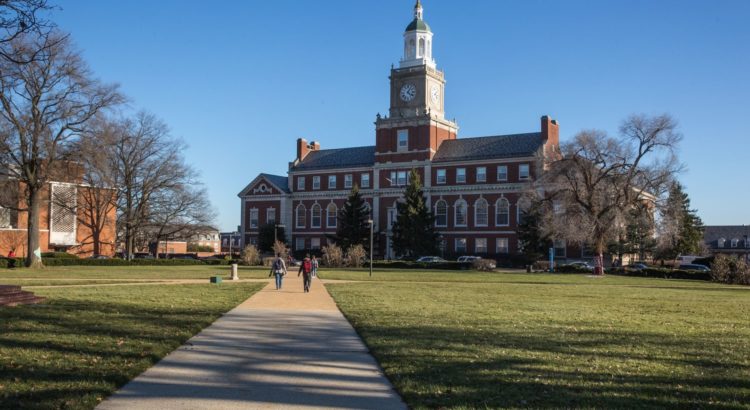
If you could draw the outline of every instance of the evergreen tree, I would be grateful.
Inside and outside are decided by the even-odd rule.
[[[703,224],[695,209],[690,209],[690,199],[680,183],[675,182],[670,189],[666,204],[662,211],[661,230],[661,245],[660,254],[661,258],[673,259],[680,255],[696,254],[700,252],[703,233]]]
[[[522,211],[522,217],[517,230],[517,235],[525,260],[525,264],[532,264],[538,260],[543,259],[547,254],[549,246],[551,245],[552,237],[551,233],[545,233],[541,227],[543,218],[544,209],[540,200],[534,200],[527,210]]]
[[[392,236],[393,249],[397,254],[407,256],[418,256],[433,255],[438,252],[438,236],[434,226],[434,216],[426,204],[419,175],[416,170],[412,169],[409,182],[404,195],[404,202],[397,203],[397,217],[392,227],[393,238]]]
[[[284,227],[276,227],[274,223],[269,223],[261,226],[258,235],[258,249],[263,252],[272,252],[274,249],[274,238],[283,243],[286,244],[286,236]],[[274,233],[274,229],[276,229],[276,233]]]
[[[333,238],[336,244],[343,250],[348,250],[351,246],[358,245],[362,245],[369,250],[370,224],[369,226],[370,212],[366,203],[359,192],[359,187],[355,184],[351,191],[349,196],[342,209],[338,212],[337,230],[336,234]]]

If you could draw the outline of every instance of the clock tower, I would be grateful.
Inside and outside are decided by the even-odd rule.
[[[458,129],[456,123],[445,119],[444,100],[445,79],[443,72],[438,70],[432,54],[432,41],[433,33],[423,18],[423,9],[420,0],[417,0],[414,10],[414,18],[403,34],[403,55],[398,68],[391,68],[390,81],[390,107],[388,116],[382,118],[379,113],[376,120],[376,162],[405,162],[431,159],[443,141],[449,139],[455,139]]]

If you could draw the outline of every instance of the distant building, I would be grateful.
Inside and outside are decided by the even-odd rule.
[[[241,242],[242,240],[242,236],[240,232],[220,232],[221,249],[221,253],[238,252],[242,250],[242,246]]]
[[[219,230],[210,226],[189,226],[187,227],[170,227],[163,229],[168,232],[175,232],[166,238],[159,241],[157,246],[153,241],[149,246],[151,253],[155,247],[161,255],[192,253],[202,256],[212,255],[220,252],[220,237]]]
[[[750,263],[750,226],[746,225],[736,225],[734,226],[705,226],[704,235],[704,243],[713,255],[721,254],[730,255],[737,255],[743,258]]]
[[[396,204],[401,201],[412,168],[420,175],[428,203],[436,218],[435,225],[440,234],[440,248],[446,256],[472,254],[506,257],[519,249],[516,231],[525,204],[522,193],[544,172],[546,164],[559,156],[559,125],[550,116],[542,116],[537,129],[526,133],[458,139],[458,124],[445,116],[445,75],[437,67],[433,54],[432,31],[423,18],[422,5],[417,1],[413,19],[403,34],[403,57],[398,66],[390,69],[390,108],[387,115],[377,114],[375,118],[374,145],[323,150],[318,142],[297,139],[295,156],[285,176],[260,173],[238,195],[241,200],[241,231],[243,244],[257,244],[260,227],[270,223],[284,224],[288,242],[296,251],[320,249],[336,231],[338,211],[342,208],[353,186],[357,184],[374,220],[376,251],[381,258],[396,257],[392,248],[392,227],[397,215]],[[559,257],[566,258],[567,243],[562,240],[554,242]]]

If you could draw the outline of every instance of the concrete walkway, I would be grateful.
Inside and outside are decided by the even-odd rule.
[[[354,330],[338,309],[320,281],[314,279],[310,293],[303,293],[302,280],[290,271],[280,292],[272,283],[225,315],[100,404],[97,409],[317,409],[402,409],[406,408]]]

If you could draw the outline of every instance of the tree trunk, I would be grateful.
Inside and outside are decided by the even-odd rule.
[[[604,273],[603,261],[604,243],[603,241],[599,241],[596,246],[596,251],[597,255],[595,259],[595,266],[594,275],[603,275]]]
[[[28,202],[29,206],[27,226],[27,252],[25,266],[33,268],[39,268],[43,267],[41,256],[40,239],[40,222],[41,200],[40,189],[29,185],[28,190]]]

